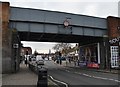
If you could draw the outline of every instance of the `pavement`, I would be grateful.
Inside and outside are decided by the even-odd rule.
[[[21,64],[20,67],[20,71],[16,73],[8,74],[3,74],[2,77],[2,87],[20,87],[18,86],[23,87],[28,87],[26,86],[31,87],[36,87],[37,81],[38,81],[38,77],[37,74],[36,74],[30,70],[29,70],[28,66],[24,65],[26,64]],[[49,79],[48,80],[48,87],[50,87],[56,84],[53,82]]]
[[[75,64],[72,60],[71,63],[65,62],[67,61],[62,61],[62,65],[59,66],[61,66],[71,68],[85,70],[93,71],[100,72],[109,73],[116,74],[120,74],[120,70],[114,69],[101,69],[89,68],[81,67],[76,65],[75,67]],[[59,64],[58,63],[58,65],[59,65]]]

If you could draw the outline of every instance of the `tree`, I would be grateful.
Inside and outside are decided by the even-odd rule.
[[[35,49],[34,54],[36,57],[38,54],[38,53]]]
[[[75,52],[79,50],[79,45],[77,43],[73,48],[72,45],[69,43],[60,43],[56,44],[53,48],[55,50],[57,51],[55,52],[60,52],[64,55],[66,55],[72,52]]]
[[[73,47],[68,47],[67,49],[63,49],[62,52],[64,54],[68,54],[72,52],[78,52],[79,48],[79,45],[77,44]]]
[[[71,49],[71,44],[69,43],[60,43],[56,44],[53,48],[55,50],[57,51],[55,52],[60,51],[65,51],[69,49],[70,47]]]
[[[56,44],[55,47],[54,45],[52,49],[56,50],[56,52],[60,50],[60,44]]]

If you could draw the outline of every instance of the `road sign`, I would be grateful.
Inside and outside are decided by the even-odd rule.
[[[13,44],[13,48],[18,48],[20,46],[17,44]]]

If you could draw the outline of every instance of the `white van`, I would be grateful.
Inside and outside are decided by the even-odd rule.
[[[36,57],[36,61],[43,60],[42,56],[41,55],[37,55]]]
[[[43,56],[37,55],[36,57],[36,61],[37,65],[44,65],[44,61],[42,57]]]

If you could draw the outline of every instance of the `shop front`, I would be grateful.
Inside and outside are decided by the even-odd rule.
[[[111,49],[110,53],[111,51],[111,68],[118,68],[119,66],[119,62],[120,61],[119,57],[120,59],[119,52],[120,54],[119,50],[119,46],[110,46],[110,51]]]
[[[80,46],[79,55],[79,66],[82,67],[95,68],[99,68],[100,62],[100,53],[99,49],[100,51],[99,47],[99,43],[93,43],[95,44],[83,45],[85,46]]]
[[[120,35],[119,37],[109,40],[110,46],[110,52],[111,64],[111,68],[119,68],[120,64]]]

